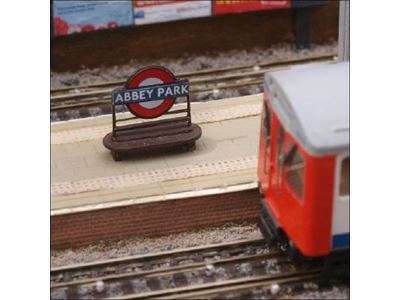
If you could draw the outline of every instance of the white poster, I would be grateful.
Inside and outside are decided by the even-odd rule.
[[[164,22],[175,20],[209,16],[211,16],[212,8],[211,1],[209,0],[194,1],[170,0],[160,0],[156,1],[148,0],[134,0],[134,24],[138,25],[145,24]]]

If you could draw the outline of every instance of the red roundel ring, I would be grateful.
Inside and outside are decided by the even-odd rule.
[[[174,82],[176,79],[172,72],[165,68],[158,66],[152,67],[146,67],[139,70],[129,78],[126,84],[125,88],[133,88],[142,87],[155,84],[168,84]],[[138,117],[147,119],[151,118],[155,118],[162,115],[170,109],[175,102],[175,98],[166,98],[162,100],[144,102],[127,104],[127,106],[131,113]]]

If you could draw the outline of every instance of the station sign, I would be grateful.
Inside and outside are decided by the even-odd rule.
[[[130,112],[136,116],[143,118],[156,118],[167,112],[175,102],[176,98],[181,97],[188,97],[190,86],[188,80],[177,80],[172,72],[165,68],[160,66],[151,66],[139,70],[129,78],[124,88],[112,90],[112,105],[126,105]]]
[[[118,105],[150,101],[164,100],[165,98],[172,97],[174,98],[188,96],[189,94],[189,85],[188,81],[179,81],[171,84],[167,84],[151,86],[142,87],[131,89],[120,89],[112,91],[112,100],[114,105]]]
[[[261,10],[267,10],[271,9],[290,8],[290,0],[217,0],[213,2],[213,12],[217,15],[243,12]]]

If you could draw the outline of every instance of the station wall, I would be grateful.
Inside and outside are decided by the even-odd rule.
[[[255,222],[259,212],[259,193],[257,189],[215,195],[148,203],[70,214],[51,216],[51,249],[56,250],[79,247],[100,241],[109,241],[137,237],[153,237],[179,233],[199,228],[221,225],[229,222],[236,223],[246,221]]]

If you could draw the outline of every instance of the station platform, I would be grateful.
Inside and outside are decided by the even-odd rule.
[[[102,144],[103,136],[111,131],[111,115],[65,122],[53,123],[51,129],[51,214],[56,215],[140,203],[144,201],[157,201],[168,199],[168,195],[187,192],[194,196],[200,190],[218,189],[249,184],[253,188],[256,181],[256,174],[262,94],[201,103],[192,103],[192,121],[202,127],[203,135],[196,143],[196,149],[192,152],[177,151],[154,155],[142,155],[116,162],[112,158],[110,152]]]

